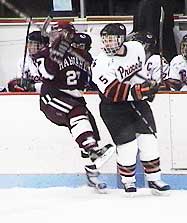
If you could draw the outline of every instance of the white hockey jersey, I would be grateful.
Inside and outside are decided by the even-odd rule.
[[[155,55],[150,56],[143,67],[141,74],[147,79],[152,80],[158,81],[156,82],[159,83],[163,80],[168,78],[169,72],[169,64],[163,57],[162,60],[162,67],[163,65],[162,71],[162,75],[161,72],[161,60],[160,55],[159,55],[153,54]],[[140,78],[138,79],[135,75],[131,80],[131,84],[133,85],[135,84],[144,82],[144,80]]]
[[[182,81],[182,79],[180,78],[182,78],[181,74],[186,75],[187,71],[187,62],[182,55],[177,55],[179,56],[176,56],[172,59],[170,63],[170,67],[169,78],[176,79],[176,80],[180,80]]]
[[[98,88],[101,93],[105,94],[108,89],[114,85],[116,80],[122,83],[126,83],[130,85],[131,87],[136,83],[142,82],[146,81],[143,78],[140,82],[140,78],[136,76],[137,72],[146,78],[146,77],[142,69],[145,63],[145,52],[143,47],[141,43],[134,41],[124,42],[125,48],[126,46],[127,51],[126,55],[122,56],[107,56],[105,52],[101,52],[98,56],[96,60],[94,62],[92,68],[92,78],[93,82],[97,85]],[[129,89],[126,90],[129,92],[126,100],[134,100],[130,93]],[[120,87],[119,85],[118,90],[120,90],[121,86]]]
[[[168,78],[172,79],[179,80],[183,83],[183,87],[179,90],[182,91],[186,91],[187,89],[187,84],[186,86],[187,80],[187,62],[182,55],[178,55],[176,56],[171,60],[170,65],[170,69]]]
[[[39,66],[40,64],[32,59],[28,54],[25,59],[24,72],[24,74],[22,74],[23,70],[23,63],[24,59],[22,57],[18,62],[17,67],[17,71],[16,78],[20,78],[22,77],[32,79],[35,84],[35,88],[38,93],[40,90],[41,85],[42,81],[42,76],[40,72],[39,71]]]

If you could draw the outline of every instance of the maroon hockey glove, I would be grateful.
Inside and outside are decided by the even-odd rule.
[[[158,85],[156,81],[154,80],[148,80],[141,84],[135,84],[132,88],[131,90],[133,98],[135,99],[133,100],[140,100],[147,99],[152,96],[156,93],[158,92]]]
[[[24,88],[22,88],[20,84],[21,84],[21,79],[20,78],[18,79],[14,79],[10,81],[9,80],[8,86],[8,90],[11,92],[24,92],[25,91]]]
[[[34,92],[36,91],[34,85],[31,81],[32,80],[23,79],[21,82],[21,78],[16,78],[18,79],[14,79],[10,81],[9,80],[8,86],[8,90],[11,92]]]
[[[50,49],[50,56],[51,60],[52,60],[58,63],[61,63],[65,54],[70,48],[72,40],[74,36],[71,32],[71,36],[67,31],[66,33],[62,32],[59,37],[56,38],[52,44],[51,48]]]

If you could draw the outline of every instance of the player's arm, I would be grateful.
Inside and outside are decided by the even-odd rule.
[[[115,71],[104,66],[104,62],[96,61],[94,65],[92,66],[93,78],[94,83],[96,84],[99,90],[105,98],[112,102],[119,102],[133,100],[143,100],[148,96],[151,94],[155,93],[155,83],[157,82],[147,82],[147,81],[141,84],[137,84],[132,87],[129,82],[120,82],[115,76]]]
[[[180,61],[178,61],[179,57],[174,57],[170,63],[170,68],[168,76],[165,81],[167,86],[172,90],[178,91],[182,88],[183,84],[181,77],[181,73],[183,77],[183,72],[180,65]]]
[[[96,84],[98,89],[102,94],[105,98],[112,102],[117,102],[127,100],[128,94],[130,89],[130,85],[128,84],[119,82],[116,78],[115,73],[111,66],[108,66],[108,61],[103,58],[101,53],[97,60],[93,61],[92,66],[92,81]]]

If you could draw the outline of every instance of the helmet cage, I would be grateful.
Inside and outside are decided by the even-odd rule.
[[[29,40],[28,43],[27,47],[29,52],[29,56],[30,54],[31,56],[35,54],[41,49],[44,47],[44,44],[38,41]]]
[[[103,35],[101,36],[102,38],[102,42],[104,46],[105,47],[103,47],[107,55],[112,56],[116,54],[119,49],[120,49],[122,45],[125,40],[125,39],[124,35]]]
[[[70,45],[73,45],[71,46],[77,49],[84,50],[86,49],[86,44],[82,43],[76,43],[74,42]]]

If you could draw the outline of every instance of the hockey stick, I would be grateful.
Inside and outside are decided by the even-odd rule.
[[[163,29],[164,19],[165,15],[163,7],[161,5],[161,13],[160,18],[159,33],[159,46],[160,62],[160,80],[162,83],[163,79]]]
[[[43,25],[41,29],[41,32],[42,36],[47,37],[45,36],[49,36],[49,32],[48,34],[47,29],[49,25],[53,18],[50,14],[45,20]]]
[[[0,3],[5,6],[10,10],[20,17],[26,19],[30,18],[32,16],[30,16],[16,8],[15,6],[6,0],[0,0]],[[36,26],[41,32],[42,28],[41,26],[37,24],[32,21],[32,24]]]
[[[30,18],[27,29],[26,37],[25,41],[24,56],[23,62],[22,73],[21,82],[21,86],[24,86],[25,85],[24,80],[25,79],[29,78],[27,77],[25,77],[25,65],[27,53],[28,43],[28,39],[31,25],[32,21],[32,17],[30,17]]]
[[[157,135],[156,134],[152,128],[149,124],[148,122],[142,114],[137,108],[133,102],[130,102],[131,106],[141,119],[149,130],[151,134],[153,134],[156,139],[157,139]]]
[[[28,16],[24,13],[16,8],[13,4],[10,3],[6,0],[0,0],[0,4],[1,3],[6,6],[9,10],[13,11],[14,13],[20,17],[24,18],[28,18]]]

